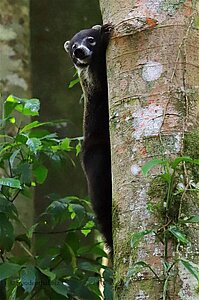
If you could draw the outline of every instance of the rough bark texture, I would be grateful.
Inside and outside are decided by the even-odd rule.
[[[198,45],[199,37],[199,3],[195,1],[138,0],[132,1],[109,1],[101,0],[100,4],[104,23],[111,22],[115,27],[108,51],[107,58],[110,109],[110,123],[112,154],[113,200],[113,226],[115,255],[114,264],[115,275],[114,282],[115,295],[114,299],[124,299],[155,300],[162,299],[164,281],[158,280],[149,269],[142,269],[134,279],[130,281],[128,289],[125,285],[127,270],[137,261],[146,261],[162,279],[163,273],[162,263],[164,254],[164,246],[151,235],[147,235],[137,247],[131,250],[130,243],[132,233],[153,227],[159,221],[147,208],[147,204],[150,199],[149,193],[153,176],[159,172],[158,168],[150,172],[150,177],[142,177],[141,168],[146,162],[155,157],[174,157],[185,154],[198,159],[199,137],[199,49]],[[197,283],[194,277],[179,263],[169,283],[168,292],[164,299],[198,300]],[[179,257],[183,256],[197,263],[199,259],[199,236],[198,230],[187,226],[187,232],[193,247],[179,250]],[[193,199],[184,196],[182,206],[189,211],[189,215],[198,214],[198,196]],[[174,257],[176,248],[174,243],[170,240],[168,257]],[[154,203],[161,200],[161,194],[156,193],[153,199]],[[198,180],[197,169],[195,179],[197,183]]]
[[[31,94],[30,73],[31,69],[30,64],[29,32],[29,1],[25,0],[1,0],[0,3],[0,91],[1,95],[0,114],[2,111],[2,104],[6,97],[10,94],[23,98],[29,98]],[[24,222],[29,226],[32,224],[33,214],[33,209],[32,200],[25,198],[25,201],[21,195],[21,199],[17,199],[17,206]]]

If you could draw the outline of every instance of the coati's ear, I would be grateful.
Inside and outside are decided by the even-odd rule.
[[[69,47],[70,41],[66,41],[64,44],[64,48],[66,52],[69,52]]]
[[[94,25],[92,28],[92,29],[101,30],[102,26],[100,25]]]

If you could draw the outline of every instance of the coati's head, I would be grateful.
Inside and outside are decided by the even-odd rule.
[[[64,45],[65,50],[69,53],[73,61],[74,65],[78,68],[83,68],[91,64],[91,63],[95,57],[99,59],[100,62],[100,55],[105,55],[105,53],[109,38],[112,27],[109,23],[105,25],[96,25],[94,26],[90,29],[86,29],[81,31],[74,36],[70,41],[66,41]]]

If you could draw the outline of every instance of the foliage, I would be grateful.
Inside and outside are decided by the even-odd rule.
[[[78,156],[80,149],[80,138],[75,139],[65,138],[60,139],[56,133],[51,133],[47,128],[55,123],[49,122],[42,123],[37,120],[25,125],[17,121],[20,117],[29,116],[38,116],[40,104],[39,99],[21,99],[10,95],[4,103],[2,119],[0,121],[0,166],[1,170],[0,187],[0,280],[6,280],[6,291],[8,299],[16,300],[43,299],[80,299],[93,300],[101,299],[101,292],[98,284],[104,280],[104,292],[112,299],[110,285],[112,273],[110,269],[102,264],[102,258],[107,256],[103,249],[102,243],[94,242],[88,246],[88,238],[96,230],[95,221],[89,201],[73,196],[61,197],[57,195],[49,195],[49,205],[38,219],[37,223],[28,228],[22,223],[20,213],[16,205],[19,194],[31,198],[33,189],[38,185],[44,183],[48,175],[48,169],[45,163],[47,159],[54,161],[61,161],[67,157],[68,152],[74,151]],[[21,247],[21,256],[16,256],[12,249],[17,245]],[[20,235],[15,232],[15,224],[20,224],[24,230]],[[34,248],[43,250],[35,254]],[[20,115],[15,119],[16,112]],[[56,238],[57,233],[61,238]],[[52,240],[57,241],[53,245]],[[46,244],[42,249],[42,243]],[[26,201],[31,201],[27,197]]]
[[[169,279],[173,274],[174,268],[180,264],[195,277],[199,285],[199,266],[181,256],[179,249],[181,247],[192,247],[191,243],[186,233],[187,228],[190,224],[197,225],[199,222],[199,215],[188,215],[190,211],[186,209],[186,200],[190,201],[192,197],[198,197],[199,191],[199,186],[195,179],[194,175],[197,167],[197,174],[199,170],[199,159],[194,159],[187,156],[182,157],[178,157],[172,160],[166,159],[154,159],[147,162],[142,168],[143,175],[147,176],[151,169],[158,166],[162,168],[161,174],[154,177],[151,183],[151,191],[149,188],[149,196],[152,200],[148,204],[148,210],[159,218],[159,223],[152,228],[133,233],[131,239],[131,246],[132,250],[135,249],[146,235],[153,235],[164,247],[164,256],[162,261],[163,267],[163,275],[157,274],[149,264],[143,261],[136,261],[129,267],[126,278],[126,287],[132,278],[136,277],[143,268],[149,269],[163,286],[163,294],[162,299],[167,300],[167,290]],[[176,246],[174,258],[169,257],[168,252],[168,244],[171,238]]]

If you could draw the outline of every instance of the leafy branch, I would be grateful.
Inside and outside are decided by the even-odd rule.
[[[199,193],[199,188],[198,183],[194,183],[194,178],[188,178],[188,175],[191,176],[190,172],[182,172],[190,165],[194,165],[199,166],[199,159],[194,159],[187,156],[181,156],[183,157],[178,157],[172,160],[166,159],[154,159],[147,162],[142,168],[142,172],[144,176],[148,176],[149,172],[155,167],[159,165],[162,169],[162,173],[154,177],[153,181],[158,180],[162,187],[164,187],[165,193],[157,205],[149,203],[150,212],[155,213],[161,218],[160,224],[153,228],[133,233],[131,239],[131,250],[137,248],[142,239],[147,235],[154,235],[164,246],[163,274],[163,277],[156,273],[154,269],[148,263],[141,261],[136,261],[130,266],[126,276],[126,285],[128,286],[130,280],[134,277],[136,277],[142,268],[148,268],[163,285],[163,300],[167,300],[167,290],[170,277],[172,276],[174,267],[181,263],[187,271],[191,273],[199,283],[199,266],[195,266],[194,263],[184,258],[179,256],[179,246],[181,245],[189,247],[191,243],[188,239],[186,234],[183,230],[184,226],[188,224],[199,224],[199,215],[187,216],[183,211],[182,213],[183,202],[187,193]],[[176,245],[176,255],[173,259],[173,262],[168,256],[168,244],[169,240],[173,240]]]
[[[112,298],[110,284],[112,275],[111,270],[107,267],[102,265],[102,257],[107,257],[101,242],[95,241],[93,237],[97,228],[89,201],[78,197],[72,196],[61,197],[53,194],[48,197],[50,203],[43,213],[38,217],[37,222],[29,228],[21,222],[21,214],[17,207],[18,200],[20,195],[26,195],[25,201],[29,201],[28,197],[32,198],[32,193],[37,186],[42,184],[46,181],[48,174],[47,160],[59,162],[69,159],[74,163],[70,156],[71,152],[78,156],[81,149],[82,137],[72,138],[59,138],[58,134],[48,129],[59,121],[45,122],[40,122],[34,119],[39,113],[40,103],[38,99],[22,99],[11,95],[4,101],[3,113],[0,123],[0,169],[1,173],[0,184],[0,281],[6,282],[6,292],[8,299],[17,300],[43,299],[51,297],[56,300],[80,298],[82,294],[89,299],[100,300],[102,295],[99,286],[103,276],[107,277],[104,283],[105,290]],[[37,235],[36,242],[41,245],[46,238],[46,246],[42,253],[35,253],[34,235]],[[33,118],[30,123],[23,125],[15,116],[16,112],[23,119],[27,117]],[[16,223],[22,225],[23,234],[16,235],[15,228]],[[12,250],[16,244],[20,245],[21,255],[16,256]],[[52,234],[54,239],[56,234],[61,234],[62,239],[57,239],[57,244],[52,245]],[[86,247],[88,235],[93,239],[93,246]],[[107,269],[111,271],[107,276]],[[105,270],[102,276],[101,269]]]

